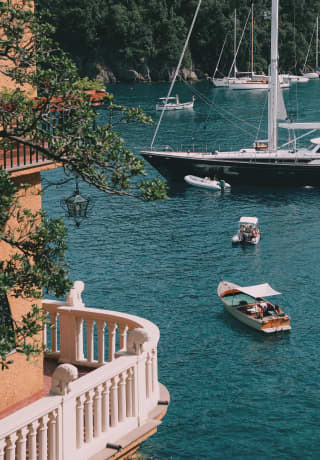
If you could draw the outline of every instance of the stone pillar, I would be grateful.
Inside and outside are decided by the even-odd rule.
[[[98,363],[101,365],[105,363],[104,352],[105,354],[105,337],[104,333],[105,329],[105,321],[103,320],[99,320],[98,322],[97,320],[98,338]]]
[[[157,391],[158,391],[159,386],[158,379],[158,370],[157,353],[157,349],[153,349],[152,352],[152,391],[153,393]]]
[[[118,383],[119,379],[117,376],[112,379],[112,384],[110,392],[111,392],[111,427],[114,427],[118,425]]]
[[[18,437],[15,431],[14,433],[13,433],[7,437],[6,455],[5,458],[7,460],[15,460],[16,458],[16,442],[18,438]]]
[[[86,396],[82,395],[77,398],[76,403],[76,447],[80,449],[83,445],[84,439],[84,422],[83,424],[84,418],[84,401],[85,397]]]
[[[116,332],[117,326],[115,323],[111,323],[109,324],[108,325],[109,344],[109,348],[108,353],[109,353],[108,357],[108,361],[110,362],[114,360],[115,352],[116,336]]]
[[[76,346],[76,361],[80,361],[84,360],[83,345],[83,318],[76,318],[75,322],[76,332],[75,330]]]
[[[6,441],[5,439],[1,439],[0,442],[0,460],[4,460],[4,456]]]
[[[55,460],[57,457],[57,411],[55,410],[49,414],[48,429],[48,456],[49,460]]]
[[[39,425],[39,421],[34,421],[29,425],[28,440],[29,458],[32,459],[36,459],[37,430]]]
[[[102,431],[105,432],[108,430],[110,422],[110,412],[109,397],[110,391],[109,393],[110,387],[110,382],[106,382],[103,384],[102,397]]]
[[[93,437],[93,400],[92,402],[93,394],[93,390],[91,390],[86,393],[86,398],[84,403],[85,421],[85,442],[88,443],[92,441]]]
[[[25,427],[21,429],[20,429],[18,433],[18,439],[16,444],[17,446],[17,460],[26,460],[27,437],[28,429],[29,428]]]
[[[0,442],[0,460],[6,460],[4,459],[5,453],[6,440],[5,439],[1,439]]]
[[[127,348],[127,338],[128,326],[124,325],[120,325],[119,327],[120,339],[120,350],[126,350]]]
[[[48,430],[47,426],[48,422],[48,416],[46,415],[40,419],[40,426],[38,431],[39,433],[39,460],[46,460],[47,458],[47,452]]]
[[[151,397],[152,393],[152,360],[150,354],[150,353],[147,354],[146,365],[146,397],[149,398]]]
[[[88,363],[92,363],[94,360],[94,345],[93,326],[94,322],[90,319],[87,319],[86,321],[87,341],[87,357]]]
[[[128,417],[132,417],[133,413],[133,392],[132,394],[133,387],[132,382],[133,384],[133,370],[131,367],[128,371],[128,375],[126,389],[126,416]]]
[[[95,388],[94,396],[93,400],[94,402],[94,436],[98,438],[101,434],[102,424],[101,426],[102,418],[102,412],[101,408],[102,404],[102,398],[101,394],[102,390],[102,386],[100,384],[99,386]]]
[[[126,416],[126,381],[127,373],[123,371],[120,375],[119,390],[118,406],[119,410],[119,422],[125,421],[124,420]]]

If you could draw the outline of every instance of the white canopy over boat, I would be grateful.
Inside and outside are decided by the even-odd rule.
[[[258,224],[258,218],[256,217],[241,217],[239,221],[239,223],[243,223],[256,224],[254,225]]]
[[[255,285],[251,286],[243,287],[240,288],[241,292],[242,292],[250,296],[255,298],[260,297],[266,297],[276,295],[280,295],[281,293],[273,289],[268,283],[264,283],[264,284]]]

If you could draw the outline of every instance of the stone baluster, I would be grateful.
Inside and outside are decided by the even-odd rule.
[[[46,460],[47,458],[47,451],[48,445],[47,447],[48,435],[48,427],[47,429],[48,421],[48,416],[46,415],[40,419],[40,424],[38,432],[39,436],[39,460]]]
[[[76,331],[75,329],[76,347],[76,361],[80,361],[84,360],[83,345],[83,318],[76,318],[75,325]]]
[[[94,431],[94,435],[95,437],[99,437],[101,433],[102,427],[102,397],[101,392],[102,394],[102,385],[100,385],[95,388],[93,401],[94,403],[93,417]]]
[[[16,444],[17,446],[17,460],[26,460],[27,456],[26,452],[27,444],[27,439],[28,429],[29,428],[25,427],[18,431],[18,439]]]
[[[118,400],[118,406],[119,422],[125,421],[124,420],[126,416],[126,384],[127,372],[122,372],[120,375],[119,389]]]
[[[87,357],[88,363],[92,363],[94,360],[94,344],[93,327],[94,321],[90,319],[87,319],[86,321],[87,341]]]
[[[132,368],[132,379],[131,384],[132,404],[132,415],[134,418],[137,414],[138,407],[137,396],[137,379],[136,368]]]
[[[37,431],[39,424],[40,423],[36,420],[29,425],[28,438],[28,439],[29,459],[32,460],[37,458]]]
[[[152,352],[152,392],[154,393],[158,387],[158,370],[157,353],[157,349],[153,349]]]
[[[152,391],[152,359],[150,355],[150,353],[147,354],[146,365],[146,396],[147,398],[151,397]]]
[[[4,460],[5,452],[6,441],[5,439],[1,439],[0,442],[0,460]]]
[[[113,361],[113,360],[115,356],[116,335],[117,324],[115,323],[108,323],[108,329],[109,341],[108,360],[109,362]]]
[[[48,456],[49,460],[56,460],[57,458],[57,410],[53,410],[49,415],[48,426]]]
[[[80,449],[83,445],[84,439],[84,403],[85,395],[82,395],[77,398],[76,403],[76,447]]]
[[[132,417],[133,413],[133,370],[131,367],[128,371],[128,375],[126,389],[126,416],[128,417]]]
[[[103,320],[98,320],[97,322],[98,336],[98,363],[101,365],[105,363],[104,352],[105,354],[105,337],[104,333],[105,329],[105,321]]]
[[[51,329],[51,350],[52,352],[56,352],[58,351],[57,346],[57,330],[58,326],[57,319],[57,313],[53,312],[51,312],[50,315],[50,321],[52,326],[54,326]]]
[[[127,340],[128,326],[124,325],[120,325],[119,327],[120,339],[120,350],[126,350],[127,348]]]
[[[18,437],[15,431],[14,433],[13,433],[7,437],[7,442],[5,459],[8,460],[15,460],[16,456],[16,442],[18,438]],[[34,457],[35,459],[37,458],[35,457]]]
[[[86,398],[84,403],[85,421],[85,442],[88,443],[92,441],[93,437],[93,397],[94,393],[92,389],[86,393]]]
[[[116,377],[112,378],[112,383],[110,391],[111,395],[111,427],[113,427],[117,426],[118,422],[118,383],[119,379],[116,375]]]
[[[109,429],[110,419],[110,406],[109,402],[110,388],[110,382],[108,381],[103,384],[102,397],[102,431],[105,432]]]

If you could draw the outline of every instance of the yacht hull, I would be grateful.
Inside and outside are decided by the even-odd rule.
[[[149,162],[153,167],[159,171],[162,176],[171,181],[183,181],[186,175],[217,177],[225,180],[232,184],[294,186],[320,186],[320,161],[311,165],[304,161],[295,161],[294,158],[290,161],[280,162],[276,160],[263,161],[254,159],[250,160],[229,160],[215,158],[215,155],[210,156],[206,154],[180,153],[176,156],[168,154],[143,151],[141,153],[145,160]]]

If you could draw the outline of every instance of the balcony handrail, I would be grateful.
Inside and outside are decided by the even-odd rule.
[[[12,433],[12,432],[17,431],[23,427],[28,425],[34,421],[37,420],[58,408],[61,404],[63,396],[55,395],[49,395],[42,398],[30,404],[23,408],[19,409],[13,413],[7,416],[0,420],[0,438],[4,438]]]

